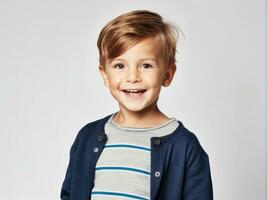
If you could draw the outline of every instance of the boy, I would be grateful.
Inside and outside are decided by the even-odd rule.
[[[173,27],[162,20],[161,16],[156,13],[144,10],[138,10],[124,14],[109,22],[100,33],[97,44],[99,49],[100,59],[99,70],[105,85],[119,104],[119,111],[85,125],[78,133],[70,151],[70,159],[60,196],[65,200],[116,200],[120,199],[161,200],[213,200],[212,182],[208,156],[200,144],[196,136],[185,127],[182,122],[173,117],[170,118],[160,111],[157,105],[161,86],[166,87],[170,85],[176,70],[175,60],[176,40]]]

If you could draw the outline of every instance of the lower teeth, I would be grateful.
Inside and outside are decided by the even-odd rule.
[[[144,92],[139,92],[135,93],[127,92],[128,95],[134,96],[138,96],[142,94]]]

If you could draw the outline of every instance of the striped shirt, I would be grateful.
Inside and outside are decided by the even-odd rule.
[[[145,128],[124,127],[117,124],[113,121],[113,116],[117,113],[113,113],[105,125],[105,132],[107,136],[107,142],[96,164],[94,186],[91,193],[91,200],[116,200],[127,199],[150,200],[150,151],[151,153],[150,144],[150,137],[159,137],[170,134],[177,128],[179,124],[176,118],[172,117],[165,123],[155,127]]]

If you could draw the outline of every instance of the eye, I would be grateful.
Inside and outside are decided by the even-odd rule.
[[[114,68],[116,68],[122,69],[123,68],[123,64],[119,63],[120,64],[116,64],[115,63]]]
[[[152,68],[152,65],[146,63],[142,65],[145,67],[143,68]]]

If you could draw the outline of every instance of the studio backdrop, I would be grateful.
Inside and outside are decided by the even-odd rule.
[[[182,121],[187,128],[196,134],[202,146],[209,156],[215,200],[266,200],[266,194],[266,108],[266,68],[265,64],[266,46],[266,17],[264,0],[211,0],[197,1],[191,0],[125,1],[121,0],[111,1],[100,0],[96,1],[30,0],[12,0],[8,1],[0,0],[0,156],[1,160],[0,171],[0,200],[59,200],[59,195],[69,159],[70,147],[81,127],[90,122],[117,111],[118,105],[104,85],[98,69],[98,51],[96,43],[100,30],[108,21],[121,14],[132,10],[143,9],[154,11],[162,15],[165,20],[177,25],[183,30],[185,37],[178,41],[177,68],[173,81],[169,87],[162,89],[159,101],[159,106],[163,112]]]

